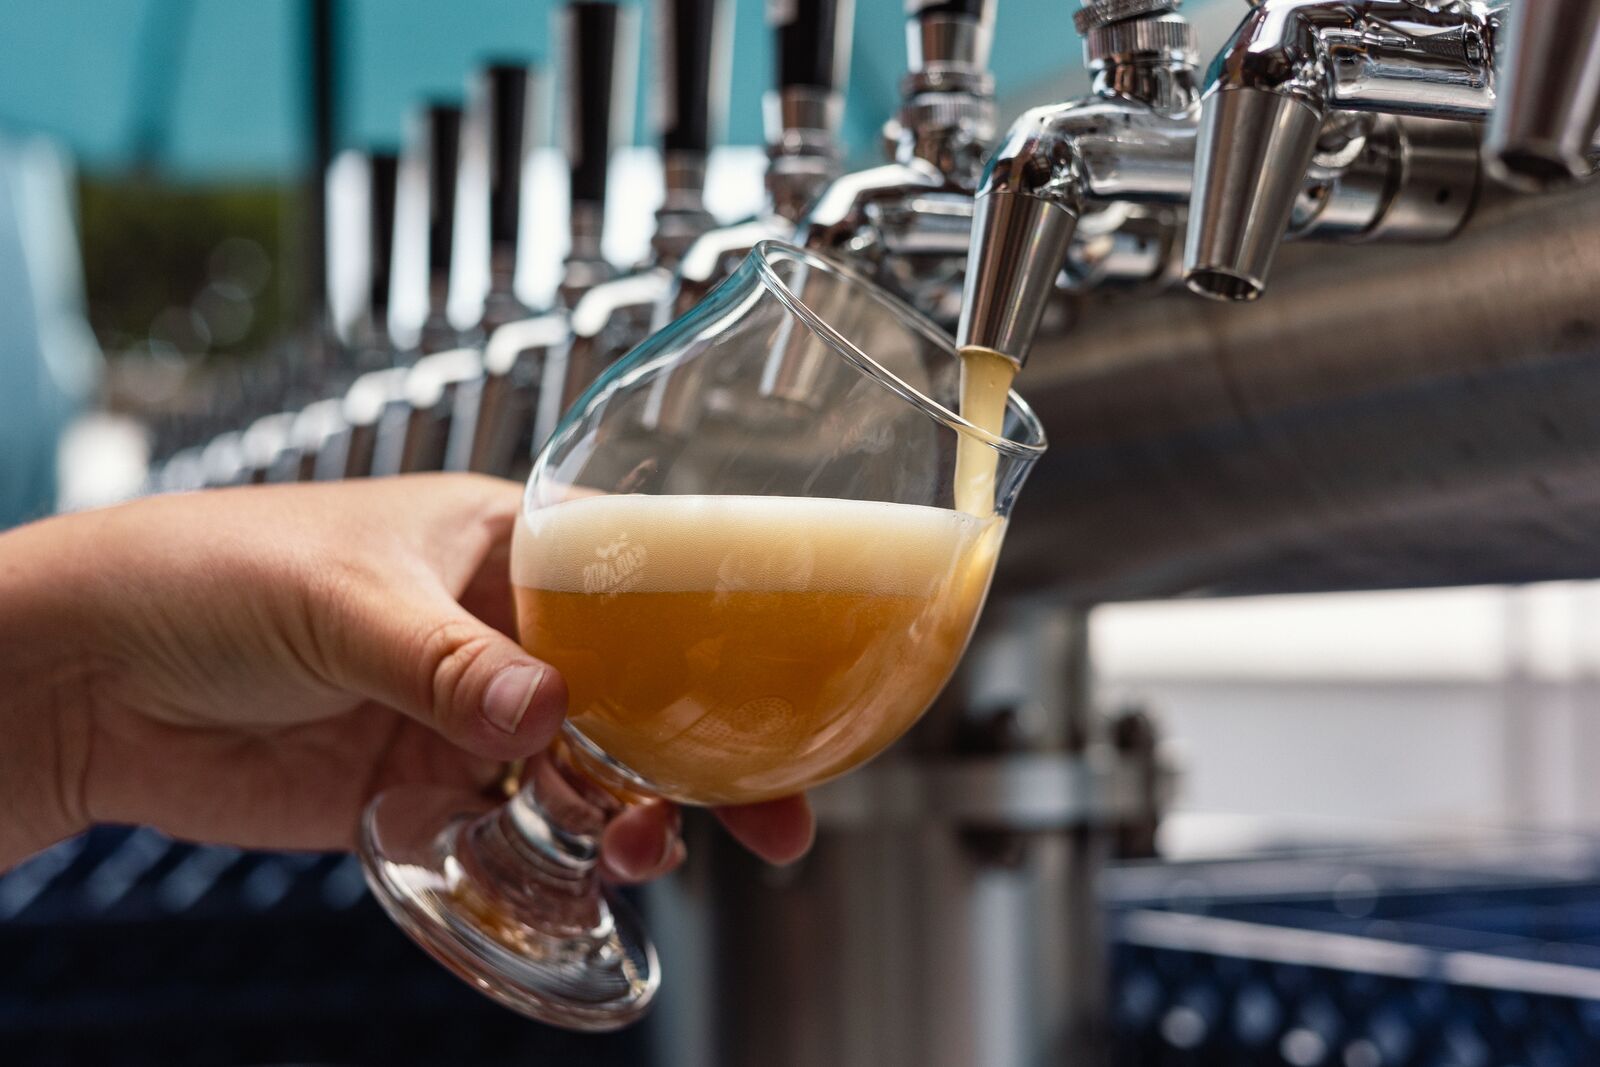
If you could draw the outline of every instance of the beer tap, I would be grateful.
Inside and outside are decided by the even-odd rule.
[[[972,199],[981,175],[983,158],[995,134],[994,82],[987,67],[993,32],[994,0],[907,0],[908,71],[902,81],[900,112],[884,128],[894,162],[835,178],[823,189],[796,232],[794,242],[817,252],[846,258],[937,320],[953,326],[959,312],[961,275],[970,241]]]
[[[838,177],[824,188],[794,234],[794,243],[855,266],[941,324],[954,326],[961,306],[963,272],[971,239],[973,199],[995,124],[992,77],[987,68],[994,18],[994,0],[907,0],[908,70],[902,81],[899,113],[884,128],[895,161]],[[797,338],[773,351],[764,368],[763,395],[792,403],[808,403],[820,355],[814,347]],[[848,320],[850,308],[818,309],[835,322]]]
[[[475,354],[462,344],[469,339],[449,319],[463,108],[453,103],[432,103],[420,113],[400,166],[394,245],[396,264],[391,312],[404,308],[406,269],[414,274],[426,268],[426,311],[412,351],[401,353],[401,367],[375,374],[388,393],[379,407],[369,474],[376,477],[441,467],[445,441],[431,409],[442,383],[469,373]],[[366,415],[371,408],[356,401],[346,415]],[[416,392],[426,403],[418,407]]]
[[[1466,216],[1477,181],[1477,152],[1464,152],[1458,129],[1412,119],[1485,120],[1495,106],[1494,53],[1505,3],[1419,3],[1412,0],[1266,0],[1248,14],[1212,64],[1204,94],[1185,252],[1185,281],[1195,293],[1223,300],[1252,300],[1263,292],[1275,252],[1294,219],[1309,171],[1362,149],[1368,138],[1389,135],[1405,143],[1397,164],[1407,176],[1421,168],[1427,179],[1407,181],[1373,209],[1363,231],[1373,237],[1434,238],[1452,235]],[[1528,133],[1528,122],[1518,118],[1516,128]]]
[[[400,159],[384,152],[375,152],[366,162],[365,203],[366,238],[357,272],[366,291],[365,313],[351,329],[349,366],[355,377],[344,392],[308,406],[289,433],[302,450],[297,475],[321,482],[343,478],[362,478],[371,474],[378,441],[378,425],[390,397],[402,395],[406,371],[390,334],[390,298],[395,290],[395,243],[403,230],[400,215]]]
[[[344,393],[361,375],[393,366],[396,351],[390,338],[389,315],[398,156],[390,150],[343,151],[329,168],[327,201],[330,213],[342,211],[361,221],[358,234],[346,234],[330,219],[328,227],[329,287],[351,283],[360,299],[337,300],[330,291],[330,307],[343,312],[333,325],[342,345],[330,378],[331,394],[300,409],[289,422],[286,441],[267,473],[267,481],[303,481],[332,479],[345,476],[352,428],[343,416]]]
[[[793,239],[796,227],[818,197],[841,173],[839,134],[852,39],[854,0],[797,0],[788,4],[774,1],[768,4],[767,17],[774,34],[775,88],[765,95],[763,107],[767,143],[766,204],[758,216],[705,232],[688,248],[656,309],[652,327],[659,330],[703,300],[763,239]],[[702,408],[693,398],[700,385],[697,366],[689,365],[656,379],[641,417],[651,429],[662,432],[686,433],[689,419]]]
[[[457,393],[457,413],[445,456],[448,468],[524,477],[534,449],[534,429],[540,384],[546,361],[568,336],[568,313],[587,290],[609,279],[614,272],[601,251],[610,156],[631,104],[627,88],[634,36],[632,12],[615,3],[577,0],[562,9],[558,35],[566,42],[562,105],[565,113],[562,141],[570,168],[570,245],[554,309],[502,325],[487,339],[482,358],[482,382],[474,399],[465,390]]]
[[[841,172],[839,134],[852,39],[853,0],[770,0],[766,15],[774,34],[775,86],[762,99],[768,162],[765,180],[767,203],[759,216],[701,234],[682,255],[668,295],[659,307],[653,325],[660,328],[697,304],[764,238],[789,238],[820,192]]]
[[[458,250],[473,245],[468,236],[486,237],[488,282],[473,338],[480,342],[507,323],[519,321],[532,314],[515,292],[522,185],[527,151],[529,122],[538,111],[532,98],[537,81],[528,65],[501,62],[486,67],[473,81],[470,106],[463,126],[459,164]],[[422,356],[406,377],[403,402],[404,421],[390,417],[385,425],[401,436],[397,446],[380,434],[380,472],[387,473],[391,465],[399,472],[465,468],[464,460],[451,457],[451,440],[469,439],[484,393],[485,377],[481,349],[475,344]],[[475,235],[466,226],[482,227]]]
[[[462,182],[471,184],[487,209],[489,283],[477,329],[479,337],[485,339],[501,326],[525,318],[534,313],[516,293],[523,183],[528,153],[536,139],[536,117],[539,113],[539,70],[521,62],[497,62],[486,67],[475,81],[463,134]]]
[[[729,6],[724,0],[658,0],[656,15],[660,51],[653,66],[664,117],[660,137],[666,197],[657,212],[650,264],[591,287],[572,307],[566,340],[545,363],[535,435],[536,441],[546,439],[563,412],[602,371],[650,333],[659,306],[670,296],[674,270],[684,252],[715,225],[703,202],[704,182],[713,126],[725,108],[728,66],[726,52]]]
[[[1491,171],[1503,182],[1536,192],[1589,175],[1600,116],[1600,0],[1525,0],[1512,6],[1502,31],[1503,40],[1498,57],[1497,101],[1486,140],[1486,154]]]
[[[1184,203],[1188,197],[1195,131],[1198,121],[1197,46],[1192,26],[1177,12],[1178,0],[1096,0],[1074,14],[1094,80],[1090,94],[1078,100],[1029,110],[1014,123],[987,164],[976,194],[957,337],[958,344],[983,346],[1023,363],[1051,299],[1081,218],[1128,204]]]
[[[1177,0],[1095,0],[1074,15],[1095,80],[1089,97],[1032,110],[1017,119],[988,163],[977,194],[957,341],[998,351],[1020,364],[1025,360],[1046,309],[1055,297],[1064,265],[1069,288],[1078,289],[1127,269],[1139,278],[1166,279],[1164,222],[1150,212],[1155,205],[1188,206],[1190,241],[1207,213],[1206,186],[1198,183],[1206,159],[1193,30],[1177,13]],[[1400,116],[1352,116],[1331,123],[1312,141],[1313,152],[1288,188],[1279,238],[1293,225],[1293,237],[1341,240],[1442,238],[1455,232],[1470,212],[1480,176],[1475,135],[1467,123]],[[1118,257],[1117,234],[1128,233],[1131,258]]]

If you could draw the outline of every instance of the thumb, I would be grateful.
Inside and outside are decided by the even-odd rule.
[[[498,760],[520,759],[542,749],[552,740],[567,710],[567,685],[555,668],[533,657],[511,639],[471,615],[441,590],[437,596],[397,601],[391,595],[356,612],[347,668],[350,687],[436,730],[454,744],[478,756]]]

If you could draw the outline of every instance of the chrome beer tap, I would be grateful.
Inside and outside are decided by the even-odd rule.
[[[1445,237],[1455,232],[1471,207],[1460,202],[1476,187],[1477,153],[1465,151],[1460,129],[1413,119],[1447,119],[1483,122],[1495,108],[1495,54],[1505,3],[1426,3],[1415,0],[1267,0],[1250,12],[1211,65],[1203,101],[1185,253],[1185,281],[1194,292],[1217,299],[1250,301],[1262,293],[1277,247],[1303,210],[1308,173],[1365,150],[1374,140],[1389,139],[1396,164],[1413,180],[1373,205],[1361,232],[1373,237]],[[1412,158],[1428,177],[1419,181],[1413,173]]]
[[[970,241],[972,200],[995,129],[994,79],[987,68],[993,32],[994,0],[906,0],[908,71],[902,81],[900,111],[884,128],[894,162],[838,177],[824,188],[796,231],[795,242],[815,251],[847,259],[939,321],[953,325],[959,312],[961,275]]]
[[[521,194],[527,152],[529,123],[538,110],[533,97],[537,81],[528,65],[500,61],[485,68],[473,79],[469,108],[463,124],[458,174],[457,255],[472,247],[486,253],[480,266],[487,266],[487,285],[476,325],[470,335],[472,343],[421,357],[406,377],[404,403],[406,414],[397,461],[399,472],[465,468],[462,442],[469,442],[484,398],[486,381],[481,343],[503,325],[525,319],[532,313],[516,293]]]
[[[410,413],[405,390],[411,366],[420,355],[439,351],[460,340],[448,317],[461,111],[455,104],[435,103],[422,108],[415,117],[397,172],[393,234],[390,244],[390,298],[387,318],[391,337],[410,311],[422,310],[422,319],[411,347],[395,349],[389,364],[359,375],[344,395],[341,413],[349,431],[338,476],[355,477],[395,474],[401,472]],[[423,309],[407,307],[419,283],[425,295]]]
[[[394,152],[345,150],[335,160],[328,173],[328,272],[331,306],[335,311],[334,329],[341,346],[329,382],[333,392],[296,412],[288,426],[286,441],[267,476],[269,481],[329,480],[345,476],[350,455],[351,427],[343,415],[345,391],[364,374],[393,367],[396,355],[389,329],[389,315],[398,159]],[[340,211],[361,222],[355,233],[345,234],[331,217]],[[353,289],[346,300],[333,292],[347,284]]]
[[[994,18],[994,0],[908,0],[906,22],[909,69],[902,81],[900,111],[884,128],[894,162],[841,176],[825,187],[795,232],[794,243],[856,267],[946,327],[955,325],[961,306],[963,272],[971,239],[973,200],[995,124],[992,77],[987,68]],[[820,357],[814,347],[798,339],[773,351],[764,368],[763,395],[788,403],[808,403]],[[817,308],[830,321],[847,322],[851,308]]]
[[[565,343],[553,351],[545,363],[535,430],[535,443],[547,439],[561,415],[601,372],[650,333],[659,307],[671,294],[674,272],[683,254],[716,224],[702,198],[712,129],[725,109],[728,65],[726,52],[730,6],[725,0],[657,0],[658,52],[654,66],[657,91],[664,102],[661,145],[666,197],[657,212],[649,264],[591,287],[572,307]]]
[[[487,338],[482,357],[482,380],[475,400],[465,391],[457,392],[457,414],[446,452],[446,467],[524,478],[534,449],[534,425],[544,364],[568,337],[570,308],[591,288],[609,279],[615,273],[601,251],[610,156],[630,113],[628,72],[636,45],[633,12],[616,4],[584,0],[567,4],[561,13],[557,37],[564,41],[562,144],[570,166],[570,244],[554,309],[498,326]]]
[[[1207,216],[1206,186],[1197,183],[1207,160],[1193,30],[1176,12],[1176,0],[1097,0],[1075,14],[1095,82],[1088,98],[1029,111],[1014,124],[991,159],[978,192],[957,341],[992,349],[1022,363],[1062,279],[1074,290],[1121,279],[1164,281],[1176,278],[1164,253],[1175,245],[1172,226],[1177,214],[1164,215],[1159,206],[1189,207],[1190,251],[1198,216]],[[1274,241],[1292,226],[1294,237],[1345,240],[1438,238],[1454,233],[1470,212],[1480,176],[1475,135],[1467,123],[1399,116],[1343,116],[1316,128],[1309,156],[1285,192],[1284,217]]]
[[[1187,201],[1198,117],[1197,47],[1192,27],[1176,10],[1178,0],[1098,0],[1074,14],[1095,79],[1090,94],[1079,100],[1029,110],[1015,122],[988,163],[977,190],[957,338],[960,344],[987,347],[1021,363],[1026,357],[1071,248],[1081,218],[1135,204],[1181,204]],[[1113,215],[1108,232],[1123,219]]]
[[[655,311],[652,327],[659,330],[704,299],[763,239],[793,239],[798,224],[820,193],[841,175],[839,135],[852,40],[853,0],[798,0],[789,4],[774,0],[767,5],[767,20],[774,33],[775,87],[765,95],[763,107],[767,143],[766,204],[758,216],[706,232],[688,248]],[[653,431],[683,433],[703,406],[695,401],[695,391],[702,387],[696,366],[687,366],[656,380],[641,417]]]
[[[786,3],[770,1],[766,16],[774,33],[775,87],[762,99],[768,162],[765,180],[767,202],[759,216],[705,232],[682,254],[670,291],[657,311],[654,326],[662,327],[700,302],[764,238],[789,238],[820,192],[841,173],[839,131],[843,113],[843,88],[848,72],[852,38],[853,0],[797,0]]]
[[[455,234],[463,109],[458,105],[435,103],[424,111],[401,161],[394,242],[396,259],[394,308],[404,311],[408,267],[411,281],[426,266],[426,311],[412,350],[402,353],[395,373],[379,371],[375,380],[388,390],[379,412],[369,475],[378,476],[441,468],[446,440],[437,415],[438,392],[469,376],[475,355],[467,345],[472,338],[450,322],[449,309],[456,240]],[[354,414],[367,414],[359,400],[352,407]]]

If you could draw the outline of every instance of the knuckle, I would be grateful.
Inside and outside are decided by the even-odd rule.
[[[423,676],[418,683],[426,693],[435,721],[442,725],[450,725],[455,715],[453,709],[459,706],[462,692],[475,676],[475,668],[492,649],[493,639],[465,620],[451,619],[440,623],[426,632],[418,662],[423,666]]]

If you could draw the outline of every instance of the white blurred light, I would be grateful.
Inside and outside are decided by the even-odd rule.
[[[82,416],[69,425],[58,444],[57,457],[58,483],[58,511],[73,511],[113,504],[136,496],[144,485],[149,471],[150,443],[144,427],[133,419],[104,412],[94,412]]]

